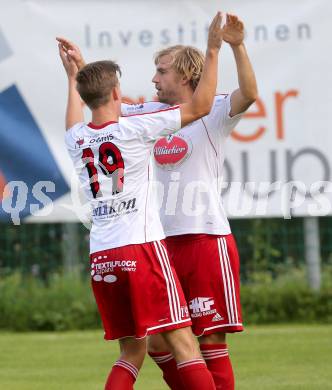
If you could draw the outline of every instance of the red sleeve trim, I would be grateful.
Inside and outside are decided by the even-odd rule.
[[[163,103],[158,100],[148,100],[150,101],[146,101],[137,103],[128,103],[124,101],[121,103],[127,105],[127,106],[131,106],[150,103],[155,103],[166,104],[164,103]],[[216,94],[215,96],[226,95],[226,96],[230,94],[228,93],[218,93],[220,94]]]
[[[93,129],[98,130],[102,129],[108,126],[109,125],[119,123],[115,121],[109,121],[107,122],[106,122],[100,125],[96,125],[91,122],[90,123],[89,122],[87,126]]]
[[[129,103],[125,101],[122,101],[121,104],[125,104],[130,106],[133,105],[137,105],[149,103],[156,103],[165,104],[163,103],[158,100],[148,100],[150,101],[146,101],[134,103]]]
[[[122,117],[125,118],[132,117],[134,116],[138,116],[154,114],[161,112],[169,111],[177,109],[181,106],[177,105],[175,106],[174,106],[164,109],[156,111],[149,112],[137,114],[132,114],[124,116]]]

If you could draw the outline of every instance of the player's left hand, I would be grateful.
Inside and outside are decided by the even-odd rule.
[[[226,20],[226,24],[224,25],[222,30],[223,32],[223,40],[233,46],[237,46],[241,44],[243,42],[244,38],[244,25],[242,21],[235,15],[231,14],[227,14]]]
[[[221,47],[222,41],[222,36],[223,38],[221,25],[222,19],[222,14],[219,10],[215,16],[212,21],[209,27],[208,35],[207,46],[208,49],[217,50],[219,51]]]
[[[63,47],[68,53],[75,62],[79,70],[85,66],[85,62],[79,47],[74,43],[63,37],[56,37],[56,39]]]
[[[59,54],[66,72],[69,79],[75,79],[78,72],[78,68],[75,62],[66,49],[60,42],[58,45],[59,50]]]

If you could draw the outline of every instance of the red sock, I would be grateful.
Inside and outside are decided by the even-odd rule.
[[[228,390],[234,390],[234,376],[231,362],[228,353],[227,344],[201,344],[200,347],[202,355],[206,362],[208,369],[212,375],[217,389]]]
[[[107,381],[105,385],[105,390],[133,390],[133,386],[138,374],[138,369],[132,364],[123,360],[118,360],[114,365],[108,377]]]
[[[196,390],[214,390],[216,389],[211,373],[209,372],[203,359],[197,359],[199,358],[177,364],[178,368],[178,371],[185,389]]]
[[[167,352],[149,352],[149,355],[155,362],[163,372],[163,377],[165,381],[171,390],[185,390],[182,384],[181,378],[180,378],[176,362],[171,353]]]

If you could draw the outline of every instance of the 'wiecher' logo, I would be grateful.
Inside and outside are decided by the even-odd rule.
[[[158,165],[162,167],[173,167],[180,164],[185,161],[187,157],[191,154],[192,147],[190,142],[181,137],[175,135],[171,135],[164,138],[159,139],[156,143],[154,147],[154,157]]]

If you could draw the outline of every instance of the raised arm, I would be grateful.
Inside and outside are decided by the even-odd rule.
[[[76,64],[62,44],[59,43],[59,53],[65,70],[68,78],[68,98],[67,103],[65,125],[67,130],[76,124],[84,121],[83,109],[81,99],[77,91],[76,86],[76,76],[78,69]]]
[[[180,105],[181,117],[181,126],[183,127],[192,122],[208,114],[212,107],[216,91],[217,83],[218,57],[222,41],[223,32],[221,26],[222,17],[221,12],[218,12],[211,23],[209,29],[207,48],[203,70],[200,80],[190,101]]]
[[[231,96],[231,107],[230,116],[233,116],[247,110],[252,103],[254,103],[257,97],[257,86],[254,72],[252,67],[243,42],[244,38],[244,26],[242,21],[235,15],[227,14],[227,21],[224,27],[224,33],[223,40],[228,43],[229,43],[233,51],[234,56],[237,68],[239,88],[234,91]]]

